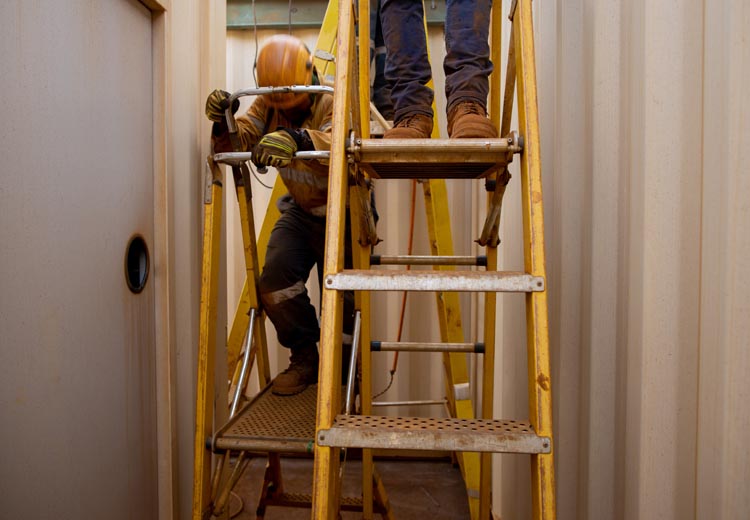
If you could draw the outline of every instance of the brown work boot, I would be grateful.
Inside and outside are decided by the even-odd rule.
[[[430,138],[433,127],[433,117],[422,113],[411,113],[402,118],[396,123],[394,127],[388,130],[384,133],[383,138],[388,139],[393,139]]]
[[[474,101],[467,100],[455,103],[448,113],[448,135],[452,138],[497,138],[498,134],[497,130],[487,117],[485,108],[479,103]]]
[[[313,347],[302,349],[293,349],[290,359],[290,365],[273,380],[272,393],[279,395],[294,395],[301,392],[309,385],[317,382],[318,370],[318,355],[317,348]]]

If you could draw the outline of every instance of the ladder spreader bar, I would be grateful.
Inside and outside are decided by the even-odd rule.
[[[545,289],[544,278],[518,272],[430,271],[394,271],[345,270],[339,273],[326,275],[325,284],[326,289],[343,290],[391,291],[419,291],[480,292],[539,292]]]
[[[213,158],[214,162],[234,166],[250,161],[252,157],[252,152],[225,152],[214,154]],[[328,160],[330,157],[330,151],[303,151],[294,153],[294,159],[315,160]]]
[[[418,342],[401,342],[371,341],[371,351],[429,352],[457,352],[480,353],[484,352],[484,343],[440,343]]]
[[[454,265],[477,266],[487,266],[487,256],[444,256],[422,255],[370,255],[370,265]]]

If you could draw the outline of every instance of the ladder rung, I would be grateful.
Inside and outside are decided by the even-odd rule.
[[[290,493],[287,492],[279,494],[271,494],[265,500],[263,505],[268,506],[293,507],[302,508],[310,508],[312,503],[312,495],[301,493]],[[349,511],[360,512],[363,510],[361,497],[347,496],[341,496],[339,506],[342,511]],[[386,510],[376,500],[373,504],[375,513],[381,513]]]
[[[487,139],[357,139],[350,151],[358,163],[374,178],[466,178],[470,179],[484,177],[509,163],[513,154],[522,151],[521,139],[514,133],[506,138]]]
[[[417,342],[398,342],[376,341],[371,341],[371,351],[390,351],[413,352],[453,352],[484,353],[484,343],[439,343]]]
[[[400,291],[444,291],[467,292],[539,292],[544,290],[544,278],[519,272],[505,272],[493,271],[489,272],[467,271],[407,271],[385,270],[378,271],[364,270],[345,270],[339,273],[326,275],[325,288],[339,290]]]
[[[550,453],[550,438],[537,436],[530,424],[526,422],[506,420],[460,419],[447,418],[397,417],[350,415],[338,415],[335,420],[332,428],[319,430],[317,439],[318,445],[333,447],[346,447],[403,449],[517,453]]]
[[[487,256],[443,256],[421,255],[370,255],[370,265],[451,265],[474,266],[487,266]]]

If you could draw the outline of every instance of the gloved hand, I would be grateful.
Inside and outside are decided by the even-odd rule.
[[[277,168],[288,167],[295,153],[298,149],[298,144],[294,136],[289,132],[283,129],[277,131],[269,133],[262,137],[255,147],[252,154],[252,161],[257,167],[272,166]]]
[[[228,105],[229,92],[217,89],[215,90],[207,97],[205,109],[205,113],[209,120],[219,123],[223,121],[225,116],[225,110]],[[238,99],[235,99],[232,106],[232,113],[236,113],[240,104]]]

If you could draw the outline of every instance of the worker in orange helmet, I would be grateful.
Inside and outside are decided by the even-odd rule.
[[[319,283],[322,277],[328,180],[328,162],[323,160],[302,160],[293,158],[296,151],[330,150],[333,97],[326,93],[273,93],[257,97],[245,115],[236,118],[241,151],[252,151],[252,161],[258,166],[275,166],[289,192],[277,201],[281,216],[273,229],[268,242],[265,265],[260,278],[259,287],[263,308],[275,327],[280,344],[291,350],[290,365],[273,380],[272,391],[279,395],[294,395],[317,381],[318,369],[317,343],[320,336],[317,314],[305,286],[312,269],[316,264]],[[258,87],[312,85],[318,83],[310,52],[302,41],[290,35],[276,35],[269,39],[259,52],[257,62]],[[229,93],[217,89],[207,97],[206,115],[213,122],[212,137],[215,153],[232,151],[224,110]],[[344,297],[344,341],[351,343],[353,296],[349,294]],[[346,244],[346,264],[351,267],[351,246]]]

